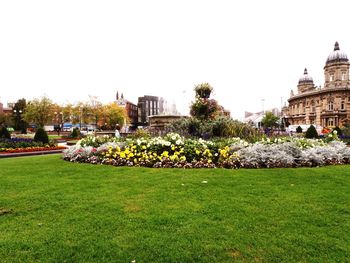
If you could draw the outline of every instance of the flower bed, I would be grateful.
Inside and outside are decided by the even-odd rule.
[[[0,154],[16,153],[31,152],[43,151],[58,150],[66,149],[66,147],[59,146],[58,147],[56,143],[52,142],[48,144],[44,144],[41,142],[34,141],[33,139],[27,138],[12,138],[10,139],[0,139]]]
[[[16,153],[33,152],[44,151],[61,150],[67,149],[67,147],[61,146],[51,146],[53,147],[48,146],[46,147],[36,147],[18,148],[0,148],[0,154]]]
[[[172,133],[165,136],[148,139],[143,138],[139,139],[128,139],[121,141],[115,139],[97,138],[90,136],[80,141],[74,146],[64,151],[63,159],[73,162],[82,162],[98,164],[108,164],[118,166],[142,166],[147,167],[212,168],[218,167],[233,168],[294,167],[309,166],[318,166],[330,164],[344,164],[350,162],[350,149],[342,142],[335,140],[331,141],[317,140],[298,138],[279,138],[272,141],[267,138],[255,143],[249,143],[239,138],[233,138],[222,141],[210,141],[190,139],[186,139],[176,134]]]

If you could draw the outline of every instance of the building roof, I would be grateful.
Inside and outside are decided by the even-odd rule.
[[[304,73],[299,79],[299,84],[306,83],[312,83],[313,85],[313,79],[309,74],[308,76],[307,68],[304,69]]]
[[[338,42],[335,42],[334,50],[329,55],[326,62],[326,65],[330,63],[339,62],[348,62],[348,58],[346,53],[340,50]]]

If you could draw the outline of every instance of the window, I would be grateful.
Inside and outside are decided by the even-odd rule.
[[[329,78],[329,81],[333,81],[334,79],[334,75],[332,73]]]
[[[332,111],[333,109],[333,103],[331,100],[328,104],[328,110]]]
[[[342,80],[346,80],[346,73],[344,72],[342,72]]]
[[[334,122],[333,118],[329,118],[328,121],[328,126],[334,126]]]
[[[343,101],[341,101],[341,108],[340,106],[341,110],[343,110],[345,109],[345,102]]]
[[[316,107],[314,106],[312,106],[311,111],[313,113],[317,112],[316,111]]]

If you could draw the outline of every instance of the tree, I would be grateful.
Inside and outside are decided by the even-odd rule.
[[[53,116],[53,108],[54,104],[52,102],[48,97],[44,96],[44,97],[30,101],[29,101],[27,105],[26,110],[23,115],[23,119],[27,122],[30,123],[34,123],[38,125],[40,127],[44,127],[44,125],[52,120]]]
[[[109,128],[114,129],[117,123],[120,127],[122,127],[127,117],[125,109],[120,107],[116,104],[115,103],[111,103],[104,106],[103,114],[105,118],[105,124],[106,122],[109,127]]]
[[[83,102],[79,102],[74,106],[72,106],[71,111],[71,119],[72,123],[77,124],[77,123],[82,124],[87,124],[93,122],[94,118],[93,117],[93,111],[92,107],[89,103]]]
[[[279,118],[280,117],[275,116],[273,113],[268,111],[269,112],[266,112],[262,120],[263,126],[266,128],[272,128],[278,126],[277,120],[278,122]]]
[[[8,127],[9,127],[13,125],[13,121],[11,116],[4,113],[0,113],[0,128],[1,126]]]
[[[66,122],[72,122],[73,107],[74,106],[70,103],[67,104],[62,107],[62,113],[63,123]]]
[[[89,103],[91,108],[91,118],[92,122],[95,124],[96,128],[98,124],[103,115],[103,106],[101,102],[97,100],[97,97],[95,96],[89,95],[90,101]]]
[[[27,122],[23,120],[23,115],[26,110],[26,101],[23,97],[23,99],[20,99],[14,104],[13,111],[14,129],[17,130],[21,130],[22,133],[26,133],[27,128],[28,124]]]

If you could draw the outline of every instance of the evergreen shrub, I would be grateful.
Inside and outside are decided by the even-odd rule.
[[[297,134],[298,133],[302,133],[303,132],[303,128],[302,130],[301,126],[298,126],[296,129]]]
[[[0,138],[12,139],[11,138],[11,136],[9,132],[6,127],[2,126],[4,127],[1,127],[0,132]]]
[[[38,142],[42,142],[43,144],[47,144],[49,143],[49,139],[47,134],[45,130],[43,129],[45,128],[39,127],[36,132],[34,138],[34,140]]]
[[[77,128],[74,128],[70,136],[72,138],[78,138],[79,136],[79,132]]]
[[[314,138],[318,138],[319,136],[316,129],[312,124],[307,130],[305,134],[305,138],[309,138],[310,139]]]

